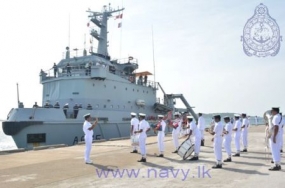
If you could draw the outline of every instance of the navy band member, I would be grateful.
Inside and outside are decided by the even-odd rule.
[[[223,126],[221,122],[221,116],[219,115],[215,115],[214,118],[215,124],[213,132],[210,132],[210,134],[214,135],[213,141],[214,143],[214,151],[216,159],[216,165],[211,168],[222,168],[222,142]]]
[[[244,149],[243,148],[242,152],[247,152],[248,140],[248,132],[249,122],[245,113],[243,113],[242,116],[242,134],[241,132],[242,136],[243,145]]]
[[[199,156],[201,141],[201,133],[196,124],[193,120],[193,117],[191,116],[187,116],[187,118],[190,124],[190,131],[188,135],[188,138],[189,140],[191,136],[194,136],[194,152],[195,152],[194,156],[190,159],[189,159],[190,161],[199,160]]]
[[[158,115],[159,121],[157,125],[154,129],[159,132],[157,134],[157,139],[159,151],[161,153],[156,157],[164,157],[164,144],[165,130],[166,124],[163,119],[165,117],[162,115]]]
[[[201,146],[204,146],[204,136],[205,124],[205,120],[202,113],[198,113],[199,118],[198,121],[198,129],[200,130],[201,134]]]
[[[139,130],[134,132],[135,134],[138,133],[139,133],[139,145],[142,157],[140,161],[139,159],[138,162],[146,162],[146,140],[147,136],[146,131],[147,133],[150,129],[149,123],[145,120],[145,116],[147,115],[140,113],[139,116],[140,123],[139,124]]]
[[[273,117],[272,122],[272,127],[269,127],[273,132],[269,140],[269,142],[272,154],[274,164],[276,165],[272,167],[268,170],[274,171],[278,171],[281,170],[281,166],[280,145],[280,133],[279,135],[280,127],[282,122],[282,118],[279,113],[279,108],[272,108],[272,113]]]
[[[240,116],[237,114],[235,114],[235,123],[233,131],[235,131],[234,138],[235,140],[236,154],[232,155],[238,157],[240,156],[240,144],[241,128],[241,123],[239,119]]]
[[[135,135],[135,133],[133,132],[138,131],[139,127],[139,121],[136,117],[136,113],[132,112],[131,115],[132,118],[130,124],[131,124],[131,128],[130,131],[131,135]],[[133,151],[130,153],[138,153],[137,146],[133,146]]]
[[[172,133],[173,142],[175,147],[175,151],[171,153],[176,153],[178,152],[179,142],[179,137],[182,121],[179,117],[180,116],[179,112],[176,112],[174,116],[175,116],[175,119],[171,125],[170,123],[170,127],[172,127],[173,128]]]
[[[231,148],[232,132],[233,126],[231,122],[230,123],[230,119],[227,115],[227,117],[224,117],[224,120],[226,124],[224,128],[224,147],[228,156],[228,158],[223,161],[225,162],[230,162],[232,161],[231,156]]]
[[[283,150],[283,133],[284,133],[283,129],[285,122],[285,120],[283,116],[282,117],[282,113],[280,113],[280,115],[282,118],[282,120],[279,133],[280,135],[280,151],[282,154]]]
[[[85,149],[85,157],[84,155],[85,162],[86,164],[90,164],[93,162],[90,159],[90,154],[92,146],[93,136],[93,130],[97,124],[98,122],[98,118],[96,118],[96,121],[92,124],[90,123],[91,119],[91,116],[89,112],[88,114],[84,115],[85,121],[83,125],[83,131],[85,135],[84,137],[85,141],[86,148]]]

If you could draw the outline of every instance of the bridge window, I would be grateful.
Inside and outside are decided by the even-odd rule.
[[[127,90],[127,88],[124,89]]]
[[[106,105],[104,105],[104,108],[106,108]]]
[[[71,94],[75,95],[79,95],[79,92],[74,92]]]
[[[116,89],[116,86],[114,86],[114,89]]]

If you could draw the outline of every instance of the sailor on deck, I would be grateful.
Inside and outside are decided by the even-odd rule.
[[[194,152],[195,152],[194,156],[190,159],[189,159],[190,161],[199,160],[199,156],[201,141],[201,133],[195,122],[193,121],[193,117],[191,116],[187,116],[188,121],[190,126],[190,129],[187,140],[188,139],[190,140],[192,135],[193,137],[194,135]]]
[[[173,128],[172,133],[173,142],[175,147],[175,151],[171,153],[176,153],[178,152],[179,142],[179,137],[182,121],[179,117],[180,116],[179,112],[176,112],[175,115],[175,119],[172,124],[169,125]]]
[[[205,120],[202,113],[198,113],[199,118],[198,119],[198,129],[200,130],[201,136],[201,146],[204,146],[204,136],[205,124]]]
[[[239,114],[235,114],[235,123],[233,131],[235,131],[234,138],[235,140],[236,154],[232,155],[238,157],[240,156],[240,144],[241,128],[241,123],[239,119],[240,115],[239,117]]]
[[[66,117],[67,117],[67,111],[69,108],[69,104],[67,103],[63,106],[63,110]]]
[[[248,140],[248,134],[249,120],[248,120],[246,115],[244,112],[242,115],[242,128],[241,126],[242,132],[241,131],[243,144],[244,150],[243,148],[242,152],[247,152]]]
[[[49,108],[50,106],[48,102],[46,102],[44,106],[44,108]]]
[[[150,126],[148,122],[145,120],[145,116],[147,115],[140,113],[139,116],[140,121],[139,125],[139,129],[138,131],[134,131],[135,135],[137,133],[139,133],[139,145],[142,157],[138,162],[146,162],[146,140],[147,136],[146,131],[147,133],[150,129]]]
[[[226,151],[227,155],[228,153],[228,158],[223,161],[225,162],[229,162],[233,161],[231,159],[231,148],[232,132],[233,126],[231,122],[230,121],[230,117],[226,116],[225,118],[224,116],[224,120],[226,124],[224,128],[224,132],[223,130],[224,136],[224,147]]]
[[[83,125],[83,131],[85,135],[84,137],[85,141],[86,148],[85,149],[85,157],[84,155],[85,162],[86,164],[90,164],[93,162],[90,159],[90,154],[92,145],[93,137],[93,130],[97,124],[98,122],[98,118],[96,118],[96,121],[92,124],[90,123],[91,119],[91,116],[89,112],[88,114],[84,115],[85,121]]]
[[[74,117],[76,120],[79,110],[78,104],[75,104],[75,106],[73,108],[74,113]]]
[[[157,134],[157,139],[159,151],[161,153],[156,157],[164,157],[164,144],[165,130],[166,124],[164,120],[163,121],[164,116],[162,115],[158,115],[159,121],[157,125],[154,129],[159,132]]]
[[[88,104],[87,106],[87,110],[92,110],[92,108],[91,104]]]
[[[59,102],[57,100],[54,106],[54,108],[59,109],[60,107]]]
[[[270,131],[271,129],[272,134],[269,140],[273,161],[275,165],[268,170],[274,171],[278,171],[281,170],[281,164],[280,145],[280,133],[279,133],[282,122],[282,116],[280,116],[279,112],[279,108],[272,108],[272,113],[273,117],[272,122],[272,127],[269,127]]]
[[[132,118],[130,122],[131,126],[131,127],[130,131],[131,135],[135,135],[135,133],[133,132],[138,131],[139,127],[139,121],[136,117],[136,113],[132,112],[131,115]],[[130,153],[138,153],[137,148],[137,146],[133,146],[133,151]]]
[[[213,132],[210,132],[210,134],[214,135],[213,141],[214,143],[214,151],[216,159],[216,165],[211,168],[222,168],[222,142],[223,126],[221,122],[221,116],[219,115],[215,115],[214,118],[215,124]]]

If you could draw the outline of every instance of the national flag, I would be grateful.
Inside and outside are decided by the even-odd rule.
[[[89,21],[87,24],[87,27],[91,26],[90,25]]]
[[[122,25],[122,23],[118,23],[118,27],[119,29]]]
[[[116,16],[115,19],[122,19],[123,15],[124,14],[120,14]]]

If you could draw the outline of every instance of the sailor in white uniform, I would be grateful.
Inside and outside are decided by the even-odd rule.
[[[147,115],[140,113],[139,116],[139,121],[140,119],[139,125],[139,129],[138,131],[134,131],[135,134],[139,133],[139,145],[142,157],[138,162],[146,162],[146,141],[147,135],[146,133],[150,130],[150,126],[148,122],[145,120],[145,116]]]
[[[93,162],[90,159],[90,154],[92,146],[93,136],[93,130],[97,124],[98,122],[98,118],[96,118],[96,121],[92,124],[90,123],[91,119],[91,116],[89,112],[88,114],[84,115],[85,121],[83,125],[83,131],[85,135],[84,137],[85,141],[85,146],[86,144],[85,151],[85,157],[84,157],[86,165],[87,164],[91,164]]]
[[[235,131],[234,137],[235,141],[236,152],[233,156],[239,157],[240,155],[240,144],[241,128],[241,121],[239,120],[240,116],[239,114],[235,114],[235,121],[233,131]]]
[[[130,132],[132,137],[133,136],[136,134],[133,132],[138,131],[139,125],[139,121],[136,117],[136,113],[132,112],[131,115],[132,118],[130,122],[131,126]],[[133,151],[130,153],[138,153],[137,146],[133,146]]]
[[[204,136],[205,124],[205,120],[202,113],[198,113],[199,118],[198,119],[198,129],[200,130],[201,136],[201,146],[204,146]]]
[[[190,133],[189,131],[188,138],[186,138],[190,140],[191,136],[195,137],[194,138],[194,152],[195,152],[194,156],[190,159],[189,159],[190,161],[199,160],[199,156],[201,140],[201,133],[196,124],[193,120],[193,117],[191,116],[187,116],[188,121],[190,125]]]
[[[282,154],[283,150],[283,141],[284,139],[283,138],[284,130],[283,130],[285,122],[285,118],[281,115],[283,114],[281,112],[280,115],[282,118],[282,122],[280,128],[280,151]]]
[[[247,152],[248,140],[248,132],[249,122],[245,113],[243,113],[242,116],[242,132],[241,132],[244,150],[243,148],[242,152]]]
[[[230,117],[226,116],[225,118],[224,116],[225,125],[224,130],[223,134],[224,132],[224,147],[228,156],[228,158],[223,161],[225,162],[232,162],[231,155],[231,148],[232,132],[233,126],[231,122],[230,121]]]
[[[274,171],[278,171],[281,170],[281,164],[280,145],[280,133],[279,133],[282,122],[282,116],[280,116],[279,112],[279,108],[272,108],[272,112],[271,110],[273,116],[272,123],[272,127],[269,127],[270,130],[271,128],[272,133],[271,138],[270,136],[269,142],[271,150],[273,161],[275,165],[268,170]]]
[[[159,121],[157,125],[154,129],[158,132],[157,134],[157,138],[158,146],[160,154],[156,157],[164,157],[164,142],[165,132],[166,124],[164,120],[163,121],[164,116],[162,115],[158,115]]]
[[[217,169],[215,168],[222,168],[222,143],[223,139],[222,138],[223,130],[223,126],[221,122],[221,116],[219,115],[215,115],[214,118],[215,124],[213,132],[210,132],[210,134],[214,135],[213,141],[214,143],[214,151],[216,159],[216,165],[211,168]]]
[[[172,133],[173,142],[175,147],[175,151],[171,153],[176,153],[178,152],[179,142],[179,136],[181,128],[182,121],[179,117],[180,115],[177,111],[175,114],[175,120],[173,120],[172,124],[169,125],[173,128]]]

